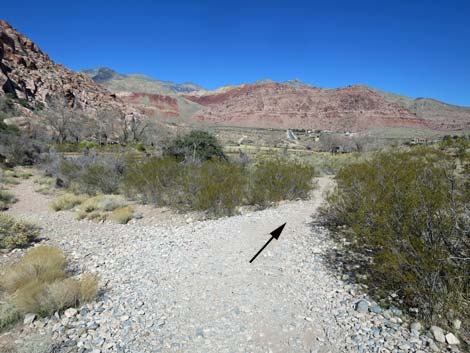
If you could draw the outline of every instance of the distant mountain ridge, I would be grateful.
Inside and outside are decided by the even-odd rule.
[[[0,96],[14,97],[22,116],[32,121],[41,119],[39,110],[46,102],[47,96],[54,95],[64,98],[68,108],[80,108],[82,115],[93,118],[99,111],[112,109],[121,112],[120,116],[129,119],[145,116],[156,120],[160,119],[169,120],[173,123],[219,125],[264,128],[292,128],[321,129],[340,132],[349,131],[366,132],[374,129],[407,128],[445,132],[470,131],[470,108],[452,105],[426,98],[413,99],[361,85],[356,85],[331,89],[321,88],[296,80],[278,82],[268,79],[246,84],[225,86],[214,90],[207,90],[193,83],[177,83],[159,80],[141,74],[125,75],[104,67],[76,72],[57,64],[33,42],[4,21],[0,21]]]
[[[189,93],[196,91],[203,90],[203,88],[193,83],[184,83],[180,84],[169,81],[158,80],[142,74],[121,74],[109,68],[101,67],[100,68],[81,70],[81,72],[87,75],[95,81],[113,92],[124,92],[122,91],[156,94],[166,94]]]

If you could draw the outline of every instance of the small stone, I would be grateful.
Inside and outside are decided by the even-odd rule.
[[[204,337],[204,333],[202,328],[197,328],[196,331],[196,337]]]
[[[433,342],[431,342],[429,346],[432,351],[435,352],[440,352],[440,348]]]
[[[455,330],[460,330],[461,326],[461,321],[458,319],[454,319],[452,323]]]
[[[367,301],[365,300],[360,300],[356,305],[356,311],[360,313],[367,313],[369,305]]]
[[[129,320],[129,316],[128,315],[124,315],[120,317],[120,321],[123,322]]]
[[[369,311],[374,313],[376,314],[380,314],[382,312],[382,308],[378,305],[374,305],[369,308]]]
[[[405,343],[401,343],[397,346],[402,350],[408,351],[411,347],[408,343],[404,342]]]
[[[23,325],[29,325],[33,323],[36,318],[36,315],[32,313],[27,313],[29,314],[25,314],[23,323],[25,324]]]
[[[418,322],[414,322],[412,323],[411,323],[410,327],[411,331],[415,331],[420,332],[422,328],[421,324]]]
[[[444,343],[446,342],[445,337],[442,328],[441,328],[437,326],[431,326],[430,330],[434,337],[434,338],[437,342]]]
[[[78,310],[74,308],[70,308],[66,310],[65,310],[64,314],[66,318],[71,318],[77,315],[78,311]]]
[[[459,345],[460,343],[460,342],[456,336],[452,333],[448,333],[445,337],[446,340],[448,344],[453,345]]]

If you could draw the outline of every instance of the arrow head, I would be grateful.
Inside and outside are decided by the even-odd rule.
[[[270,233],[272,236],[273,237],[277,240],[278,240],[286,224],[285,222],[284,224],[274,230]]]

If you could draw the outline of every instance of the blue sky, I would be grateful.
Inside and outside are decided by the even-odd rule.
[[[379,1],[275,1],[254,0],[248,1],[177,1],[94,1],[84,0],[71,2],[39,1],[3,2],[0,16],[32,39],[57,62],[75,70],[106,66],[123,73],[142,73],[156,78],[178,82],[190,81],[211,89],[224,85],[250,82],[267,77],[279,81],[296,78],[320,87],[336,87],[359,83],[414,97],[431,97],[455,104],[470,106],[470,1],[415,1],[411,0]]]

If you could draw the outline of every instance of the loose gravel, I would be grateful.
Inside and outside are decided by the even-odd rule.
[[[75,220],[71,211],[53,212],[47,207],[48,197],[35,193],[32,181],[26,181],[14,188],[18,201],[9,212],[39,223],[43,228],[44,243],[58,245],[70,256],[73,270],[96,272],[104,289],[96,302],[43,319],[35,318],[15,338],[17,343],[26,342],[31,332],[49,335],[68,352],[133,352],[137,353],[152,352],[274,352],[315,352],[319,353],[336,352],[427,352],[451,350],[457,352],[458,346],[437,342],[416,323],[411,331],[409,323],[398,309],[382,310],[355,286],[344,282],[325,265],[322,255],[334,245],[323,228],[312,226],[317,208],[322,204],[324,190],[332,184],[329,178],[319,178],[318,188],[310,200],[283,203],[277,207],[227,218],[195,221],[196,217],[147,209],[144,218],[125,225]],[[273,240],[252,264],[248,262],[270,237],[268,233],[284,222],[288,222],[279,240]]]

